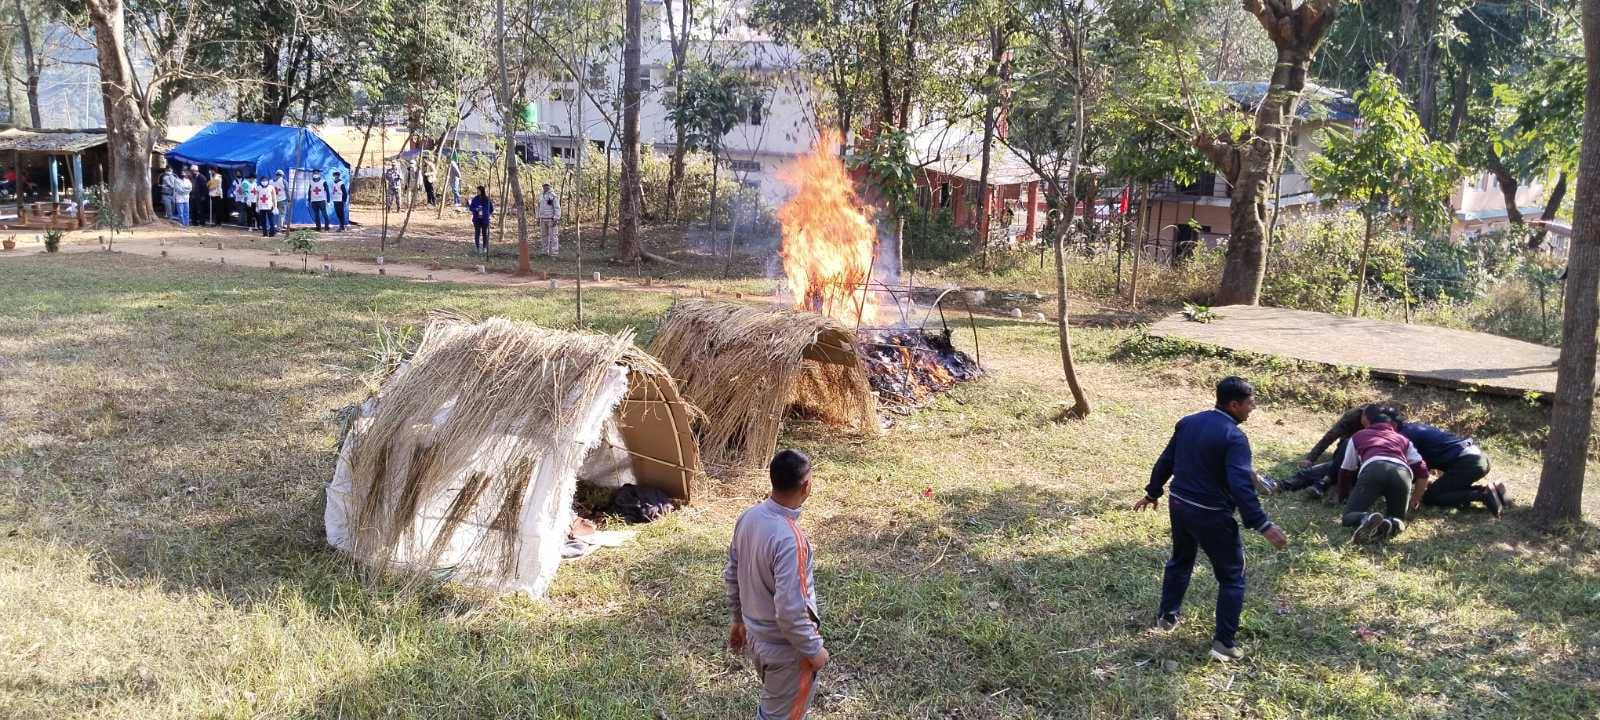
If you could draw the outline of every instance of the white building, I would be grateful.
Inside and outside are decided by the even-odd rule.
[[[778,178],[777,171],[791,159],[808,151],[817,136],[814,105],[802,75],[792,69],[798,64],[792,51],[736,22],[713,39],[698,39],[689,52],[711,57],[717,64],[742,68],[763,80],[764,97],[748,111],[746,120],[724,138],[722,172],[748,187],[759,189],[765,203],[776,204],[788,195],[788,189]],[[539,131],[521,138],[529,153],[538,158],[574,157],[577,137],[588,138],[594,151],[604,150],[608,142],[617,151],[611,119],[617,121],[621,79],[620,53],[613,50],[597,54],[584,79],[586,93],[568,79],[535,78],[525,91],[535,102]],[[676,135],[664,100],[671,91],[669,69],[672,63],[668,26],[662,2],[647,0],[643,3],[641,50],[642,96],[639,120],[641,144],[665,155],[672,151]],[[490,135],[499,134],[499,113],[492,106],[464,120],[462,131]]]

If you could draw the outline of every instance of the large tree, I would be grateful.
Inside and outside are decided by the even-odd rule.
[[[1572,246],[1570,250],[1557,383],[1539,488],[1533,505],[1537,523],[1548,527],[1577,522],[1582,518],[1582,494],[1588,453],[1593,432],[1593,414],[1595,398],[1596,331],[1600,318],[1600,203],[1600,0],[1582,1],[1582,29],[1587,83],[1586,87],[1581,157],[1577,176]]]
[[[1254,110],[1255,125],[1250,133],[1236,135],[1201,132],[1194,141],[1231,185],[1231,232],[1222,275],[1215,300],[1218,305],[1258,303],[1265,272],[1269,197],[1275,175],[1280,169],[1301,93],[1305,86],[1309,67],[1340,8],[1342,0],[1305,0],[1297,5],[1291,0],[1243,0],[1243,6],[1255,17],[1275,46],[1276,63],[1267,91]]]
[[[640,259],[639,227],[642,204],[639,145],[640,141],[639,116],[641,101],[640,75],[641,13],[640,0],[624,0],[623,53],[623,72],[621,94],[621,169],[618,214],[618,240],[614,255],[616,262],[633,263]]]
[[[83,0],[95,36],[96,52],[105,110],[110,187],[108,208],[101,208],[123,223],[134,225],[148,223],[155,219],[151,188],[151,154],[157,135],[157,125],[150,114],[147,96],[142,95],[128,57],[125,9],[121,0]]]

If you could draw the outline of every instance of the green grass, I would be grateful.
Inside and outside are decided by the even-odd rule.
[[[825,636],[837,662],[824,674],[814,718],[1250,717],[1255,718],[1595,717],[1600,711],[1600,571],[1593,529],[1549,539],[1525,530],[1537,469],[1535,414],[1521,404],[1385,385],[1351,374],[1150,344],[1133,330],[1081,328],[1076,337],[1096,411],[1085,421],[1052,422],[1064,399],[1050,326],[980,320],[988,379],[961,387],[876,438],[851,438],[814,425],[791,426],[785,441],[815,452],[819,487],[803,521],[814,540]],[[0,716],[11,718],[481,718],[725,718],[751,715],[754,675],[720,647],[726,629],[719,572],[734,518],[763,494],[757,473],[720,474],[697,491],[695,505],[643,529],[635,544],[563,566],[546,601],[507,600],[483,610],[449,592],[419,597],[366,581],[321,540],[322,490],[334,464],[332,409],[356,399],[380,328],[401,329],[441,305],[565,326],[572,324],[571,294],[413,284],[377,277],[311,277],[90,254],[0,261],[0,523]],[[1167,548],[1165,516],[1128,511],[1176,417],[1207,405],[1208,385],[1222,372],[1240,372],[1263,384],[1265,405],[1247,425],[1261,466],[1283,468],[1321,433],[1340,404],[1390,392],[1439,414],[1467,411],[1517,504],[1502,523],[1478,513],[1424,512],[1398,543],[1368,550],[1350,546],[1332,508],[1297,496],[1269,498],[1268,509],[1291,535],[1292,549],[1276,554],[1258,537],[1246,538],[1251,576],[1241,639],[1251,658],[1230,668],[1203,660],[1215,583],[1199,568],[1185,624],[1170,637],[1146,633]],[[589,323],[648,335],[669,298],[647,293],[586,293]]]

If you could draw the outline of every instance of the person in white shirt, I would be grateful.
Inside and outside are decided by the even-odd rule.
[[[277,227],[276,208],[278,207],[276,186],[265,177],[261,177],[256,186],[255,193],[255,202],[264,237],[274,237],[277,233]]]
[[[276,214],[275,221],[282,224],[284,231],[292,230],[292,220],[290,216],[290,198],[283,170],[275,171],[271,184],[275,192]]]
[[[325,230],[326,220],[326,211],[329,189],[322,179],[320,171],[313,171],[310,184],[308,188],[308,199],[315,225],[315,229],[320,232]]]
[[[344,232],[346,227],[346,208],[348,188],[341,176],[341,172],[336,170],[332,174],[332,180],[329,187],[329,195],[333,204],[334,212],[338,222],[338,232]]]
[[[536,210],[536,218],[541,232],[542,244],[541,254],[549,256],[558,256],[560,249],[558,232],[561,216],[561,206],[559,198],[547,182],[542,187]]]
[[[165,218],[176,219],[175,210],[174,187],[177,180],[172,169],[169,165],[160,178],[160,187]]]
[[[193,184],[186,172],[178,175],[173,185],[173,197],[177,221],[186,228],[190,223],[190,196],[193,191]]]

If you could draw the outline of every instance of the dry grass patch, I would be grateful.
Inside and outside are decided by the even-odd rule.
[[[444,305],[564,327],[571,319],[570,295],[223,270],[95,254],[0,263],[0,479],[0,615],[0,715],[8,718],[377,717],[728,718],[750,713],[754,676],[721,648],[726,622],[719,576],[733,519],[762,493],[758,471],[713,476],[690,508],[646,527],[626,550],[601,553],[563,568],[544,604],[508,601],[479,612],[451,592],[416,597],[368,582],[321,543],[322,489],[333,468],[332,409],[358,398],[379,327],[397,331]],[[876,438],[842,437],[817,424],[793,424],[780,441],[814,451],[820,487],[803,520],[814,541],[825,634],[834,653],[813,718],[1319,718],[1594,717],[1600,710],[1600,570],[1593,531],[1554,541],[1524,531],[1538,463],[1514,424],[1517,406],[1479,400],[1484,441],[1519,503],[1502,523],[1478,513],[1424,512],[1396,544],[1355,549],[1329,507],[1291,495],[1267,503],[1295,544],[1283,554],[1247,537],[1251,577],[1241,638],[1252,657],[1232,668],[1203,660],[1213,582],[1202,568],[1191,591],[1188,621],[1170,637],[1145,632],[1168,542],[1165,517],[1128,512],[1177,416],[1205,406],[1214,375],[1235,371],[1280,388],[1327,378],[1229,357],[1117,356],[1130,331],[1090,328],[1077,336],[1096,412],[1083,421],[1051,422],[1062,393],[1049,326],[981,321],[989,377],[957,388]],[[1327,427],[1331,408],[1284,390],[1247,423],[1261,465],[1284,467]],[[655,294],[595,293],[587,315],[599,330],[651,333],[668,300]],[[1393,389],[1352,376],[1338,380],[1352,399]]]

